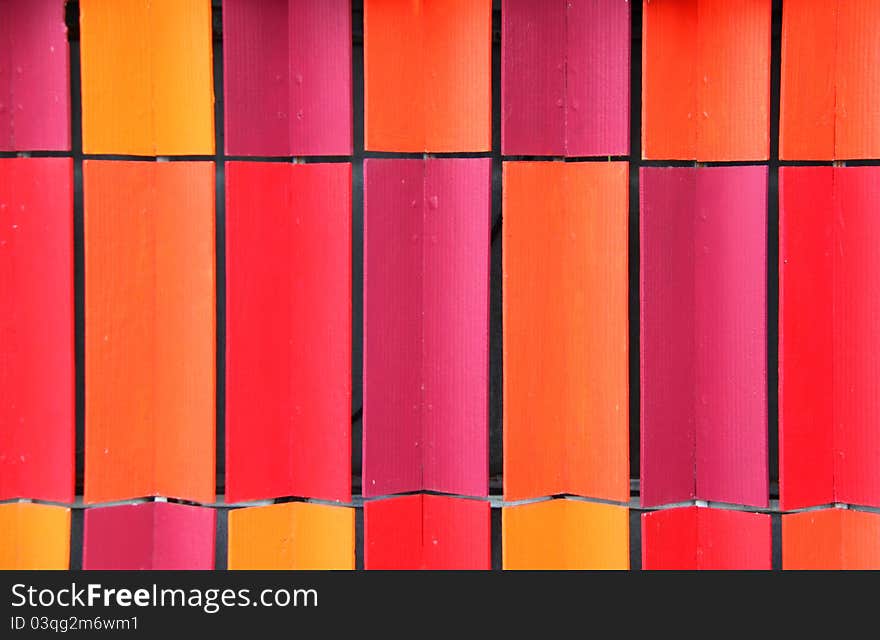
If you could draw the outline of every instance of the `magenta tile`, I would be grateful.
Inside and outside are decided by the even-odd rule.
[[[565,155],[565,103],[566,21],[565,0],[502,0],[502,148],[505,155]]]
[[[642,502],[646,506],[695,499],[763,506],[767,505],[766,233],[767,167],[743,166],[712,168],[642,168],[641,173],[641,446]]]
[[[631,2],[616,0],[567,0],[566,127],[566,156],[629,155],[630,77],[630,18]]]
[[[299,155],[350,155],[352,151],[351,24],[350,0],[225,0],[223,5],[224,45],[225,141],[227,154],[276,156]]]
[[[618,0],[502,0],[502,152],[506,155],[599,156],[606,155],[625,155],[629,153],[630,41],[630,3]]]
[[[364,495],[377,495],[422,489],[483,496],[487,491],[489,245],[490,241],[490,159],[365,160],[364,411]]]
[[[0,0],[0,151],[37,151],[44,150],[61,151],[70,149],[70,116],[69,51],[65,21],[65,0],[38,0],[16,1]]]
[[[139,504],[90,508],[85,510],[83,549],[83,569],[136,570],[152,569],[159,570],[177,570],[182,569],[209,570],[214,568],[216,511],[212,508],[160,502],[148,502]]]

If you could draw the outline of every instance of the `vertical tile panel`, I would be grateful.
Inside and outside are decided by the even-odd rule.
[[[423,495],[410,495],[400,497],[369,501],[364,504],[364,569],[369,569],[387,570],[422,569],[423,556],[421,544],[423,524],[422,513]]]
[[[833,390],[835,495],[837,501],[880,507],[880,430],[877,426],[877,417],[880,407],[877,383],[880,378],[880,366],[875,355],[880,347],[880,330],[876,320],[880,315],[880,276],[876,267],[877,249],[880,244],[880,224],[877,219],[877,203],[880,198],[880,167],[848,167],[834,169],[835,223],[834,279]]]
[[[424,77],[429,61],[430,52],[425,51],[423,33],[424,29],[422,0],[403,2],[384,0],[364,0],[364,142],[366,150],[401,151],[427,151],[425,126],[427,114]]]
[[[880,6],[872,0],[838,0],[838,31],[836,47],[837,73],[836,97],[835,158],[877,158],[880,154],[880,118],[877,111],[877,105],[880,101],[880,34],[876,27],[880,18]]]
[[[309,428],[294,409],[292,380],[293,368],[298,366],[293,357],[293,341],[299,339],[292,329],[293,313],[305,311],[293,307],[294,294],[292,266],[297,257],[293,252],[294,239],[290,168],[286,163],[227,162],[226,167],[226,442],[225,488],[227,501],[231,503],[294,494],[291,459],[298,429]]]
[[[546,570],[562,570],[569,567],[571,558],[564,541],[569,532],[567,527],[568,515],[567,501],[560,498],[502,508],[502,569],[507,570],[533,569]]]
[[[491,151],[491,106],[492,0],[423,0],[423,29],[426,54],[426,68],[422,71],[425,95],[425,150],[436,152]]]
[[[289,30],[290,90],[290,147],[292,155],[348,155],[352,153],[352,37],[350,0],[290,0]]]
[[[835,157],[836,99],[837,71],[837,25],[839,2],[835,0],[786,0],[783,6],[782,21],[781,94],[780,104],[779,155],[782,160],[812,160],[831,159]]]
[[[350,499],[351,313],[351,166],[343,163],[302,165],[232,162],[227,164],[227,468],[227,499],[231,502],[294,495],[345,501]]]
[[[224,84],[226,111],[226,150],[232,155],[350,155],[352,148],[351,13],[350,0],[230,0],[223,5],[224,35]]]
[[[566,98],[566,0],[503,0],[501,12],[502,22],[502,84],[501,127],[502,153],[506,155],[547,155],[560,156],[565,154]]]
[[[508,570],[625,570],[629,568],[629,512],[626,507],[564,499],[563,498],[503,508],[503,569]]]
[[[583,361],[583,326],[579,319],[572,323],[574,313],[563,312],[577,300],[584,300],[583,285],[576,265],[585,255],[576,231],[577,221],[568,215],[563,163],[537,162],[505,162],[503,168],[503,295],[503,408],[504,498],[509,500],[563,493],[566,487],[564,466],[567,456],[565,433],[567,423],[584,411],[585,368]]]
[[[154,184],[153,165],[86,160],[83,165],[84,197],[85,296],[86,438],[84,499],[93,502],[148,495],[156,491],[154,468],[155,447],[153,437],[157,422],[154,377],[155,330],[153,325],[156,303],[154,292],[154,241],[151,192]]]
[[[35,150],[49,150],[58,151],[70,149],[70,105],[69,50],[64,15],[64,0],[30,0],[26,2],[15,1],[0,3],[0,74],[0,151]]]
[[[490,505],[488,501],[465,499],[434,495],[423,495],[423,524],[422,533],[423,565],[425,569],[436,570],[489,570],[491,566],[490,530],[491,520]]]
[[[353,570],[355,566],[355,510],[351,508],[296,502],[232,510],[229,515],[229,541],[228,568],[232,570],[242,569],[257,570]]]
[[[0,158],[0,364],[0,492],[0,500],[19,497],[71,503],[74,492],[74,414],[73,162],[64,158]]]
[[[155,321],[156,339],[154,357],[157,412],[157,424],[163,432],[155,441],[155,466],[158,495],[185,498],[200,502],[213,502],[215,494],[216,344],[215,207],[215,166],[213,162],[188,162],[184,163],[157,163],[154,189],[155,277],[153,294],[157,298]]]
[[[880,570],[880,517],[877,513],[844,509],[825,509],[783,515],[783,570]]]
[[[566,155],[573,156],[629,155],[630,77],[630,2],[615,0],[572,0],[567,3],[567,45],[565,117]]]
[[[364,438],[365,496],[422,489],[478,495],[487,493],[488,351],[489,159],[435,159],[431,160],[367,160],[365,195],[366,234],[365,317],[365,426]]]
[[[429,495],[413,495],[366,502],[365,507],[365,569],[406,570],[417,569],[440,570],[471,569],[490,569],[490,507],[487,501]]]
[[[643,513],[641,519],[642,569],[647,571],[654,570],[697,570],[699,541],[698,534],[698,510],[695,506],[685,508],[675,508]]]
[[[641,414],[640,418],[641,456],[641,503],[650,506],[691,499],[696,495],[694,391],[696,384],[694,331],[696,310],[694,278],[696,260],[694,243],[696,182],[696,170],[688,168],[644,168],[640,168],[640,276]]]
[[[732,160],[766,160],[769,156],[770,114],[770,78],[771,0],[699,0],[698,16],[697,141],[697,159],[709,161]]]
[[[849,509],[825,509],[783,515],[783,570],[843,570],[852,571],[880,569],[880,514]]]
[[[83,143],[85,152],[142,155],[173,155],[214,154],[211,0],[119,0],[112,3],[84,0],[80,3],[83,113]]]
[[[422,434],[422,393],[421,384],[423,355],[422,334],[423,327],[424,271],[423,243],[424,163],[420,160],[368,160],[364,160],[364,329],[363,494],[369,496],[420,489],[422,484],[422,453],[419,448]]]
[[[834,225],[833,180],[835,169],[831,167],[781,167],[779,180],[780,244],[779,268],[780,278],[779,335],[779,455],[780,507],[785,510],[834,502],[833,403],[833,261],[833,229]]]
[[[582,413],[568,419],[565,446],[568,450],[566,493],[627,502],[630,496],[629,475],[628,230],[629,166],[624,162],[608,163],[577,163],[565,165],[566,203],[568,212],[580,218],[575,225],[575,241],[583,237],[583,253],[569,264],[582,264],[572,269],[584,277],[580,313],[574,304],[567,309],[570,324],[576,325],[579,316],[584,329],[583,359],[585,389],[579,391],[586,397]]]
[[[626,309],[627,257],[626,251],[627,171],[626,164],[505,163],[504,182],[505,227],[504,232],[505,412],[505,496],[508,501],[564,492],[624,501],[628,498],[628,418]]]
[[[291,0],[224,0],[222,8],[223,25],[224,119],[226,153],[230,155],[254,155],[277,156],[292,155],[290,148],[290,120],[292,116],[290,100],[289,7]]]
[[[698,498],[765,507],[768,499],[767,457],[766,334],[766,167],[725,167],[702,169],[642,169],[642,504],[649,505]]]
[[[148,4],[143,0],[119,0],[109,3],[98,0],[81,0],[80,6],[83,152],[88,153],[109,153],[147,155],[155,153],[155,127],[153,110],[152,45]]]
[[[642,154],[644,159],[694,159],[697,153],[697,130],[698,104],[697,85],[699,69],[698,52],[698,10],[699,0],[643,0],[642,67]]]
[[[698,509],[698,534],[700,541],[698,552],[699,568],[705,570],[770,570],[772,549],[771,540],[771,516],[766,514],[724,509],[702,508]]]
[[[823,509],[782,515],[782,550],[783,554],[782,565],[783,570],[843,570],[843,534],[842,509]]]
[[[423,251],[422,343],[424,352],[421,376],[422,386],[422,489],[468,495],[488,495],[489,291],[489,251],[491,239],[490,159],[428,159],[425,164]]]
[[[771,520],[770,515],[731,510],[690,506],[644,513],[642,519],[643,570],[769,570],[771,566]]]
[[[152,38],[152,106],[155,130],[155,155],[214,154],[214,107],[212,51],[212,10],[210,0],[150,0],[149,22]]]
[[[62,507],[30,503],[9,503],[0,505],[0,570],[67,570],[69,566],[70,544],[70,510]]]
[[[14,29],[14,16],[13,11],[17,11],[21,5],[3,2],[0,6],[0,150],[5,151],[14,150],[13,123],[14,108],[12,106],[12,86],[14,57],[13,55],[12,40]]]
[[[214,499],[215,345],[214,204],[214,163],[154,163],[87,161],[84,166],[85,198],[86,346],[86,431],[85,498],[88,503],[151,495],[162,495],[209,503]]]
[[[768,505],[766,307],[767,167],[742,167],[697,168],[695,247],[695,333],[696,352],[694,400],[696,435],[696,496],[707,500],[762,506]]]
[[[843,528],[842,532],[843,548],[843,569],[850,570],[880,570],[880,514],[846,509],[841,512]]]
[[[90,508],[85,511],[83,550],[83,570],[210,570],[214,568],[214,555],[216,512],[213,508],[199,507],[173,503],[150,502],[139,504]]]
[[[368,150],[419,152],[489,151],[491,147],[491,0],[419,0],[405,3],[382,0],[366,0],[364,8],[365,42],[365,145]]]
[[[643,26],[643,157],[647,159],[693,159],[707,161],[768,159],[769,150],[770,68],[770,32],[771,0],[733,0],[721,3],[710,0],[645,0]]]

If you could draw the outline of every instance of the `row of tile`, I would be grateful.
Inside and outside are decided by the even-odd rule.
[[[486,569],[491,568],[489,502],[429,495],[413,495],[364,503],[364,568],[369,569]],[[217,509],[164,502],[145,503],[85,509],[81,564],[84,569],[214,569]],[[506,569],[630,569],[630,512],[624,507],[562,498],[502,508],[502,566]],[[228,569],[349,570],[355,568],[355,509],[346,507],[299,502],[236,509],[228,511]],[[643,513],[641,517],[642,569],[771,569],[771,515],[706,507],[688,506]],[[787,569],[880,569],[880,514],[847,509],[829,508],[782,515],[782,568]],[[70,511],[66,508],[30,503],[0,504],[0,569],[67,569],[70,556]]]
[[[771,0],[643,0],[642,67],[642,152],[645,159],[767,160],[770,148]],[[214,90],[211,0],[80,0],[83,150],[88,154],[169,155],[214,155]],[[502,154],[509,155],[621,156],[630,154],[631,3],[627,0],[502,0],[501,99]],[[225,153],[246,156],[350,155],[352,151],[352,14],[349,0],[224,0],[222,4]],[[491,150],[492,0],[364,0],[365,149],[406,152],[475,152]],[[879,57],[880,35],[872,27],[880,16],[880,6],[870,0],[785,0],[782,31],[780,158],[793,159],[880,158]],[[0,150],[65,150],[70,148],[69,66],[63,0],[6,1],[0,8],[0,84],[8,94],[0,94]]]
[[[211,504],[215,491],[216,371],[215,166],[210,162],[86,161],[83,166],[85,367],[85,500],[91,504],[154,495]],[[696,499],[763,507],[768,503],[767,284],[767,166],[640,169],[640,407],[642,505],[653,506]],[[310,164],[229,162],[225,167],[225,474],[228,503],[291,496],[348,502],[351,495],[351,166],[346,163]],[[504,494],[507,501],[568,493],[625,503],[629,498],[629,171],[623,162],[506,162],[503,181],[503,362]],[[488,491],[490,164],[489,159],[367,160],[364,167],[364,321],[363,494],[367,497],[423,490],[484,497]],[[880,507],[880,435],[873,355],[880,340],[875,324],[880,276],[873,265],[880,229],[872,213],[880,196],[880,167],[785,167],[780,170],[780,499],[785,510],[836,502]],[[71,502],[74,490],[74,325],[72,160],[60,158],[0,159],[0,376],[0,497]]]

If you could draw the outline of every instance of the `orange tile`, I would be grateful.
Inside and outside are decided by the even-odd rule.
[[[555,499],[505,508],[502,513],[503,565],[504,570],[531,570],[599,569],[624,570],[629,569],[629,513],[627,507],[565,499]]]
[[[880,156],[880,117],[877,106],[880,102],[880,31],[876,28],[880,20],[880,4],[874,0],[840,0],[838,4],[838,31],[835,51],[837,71],[836,86],[836,100],[835,157],[844,159],[875,158]],[[810,55],[811,62],[818,56]]]
[[[830,159],[835,157],[835,58],[838,4],[835,0],[788,0],[783,4],[779,154],[781,159]]]
[[[875,26],[880,17],[880,5],[874,0],[786,0],[783,10],[780,126],[780,158],[793,160],[865,159],[880,156],[880,119],[875,106],[880,100],[880,37]]]
[[[644,159],[670,159],[711,161],[768,159],[769,153],[771,0],[644,0],[643,37],[643,110],[642,145]]]
[[[418,152],[489,151],[491,147],[491,0],[364,0],[365,114],[365,147],[369,150]]]
[[[215,371],[214,164],[209,162],[131,162],[86,160],[84,166],[85,220],[86,418],[85,501],[97,502],[156,495],[206,502],[214,500],[215,412]]]
[[[504,403],[504,496],[508,501],[564,493],[624,501],[629,499],[628,354],[628,168],[627,163],[508,162],[504,164],[503,195],[505,222],[503,227]]]
[[[782,519],[782,538],[783,570],[880,570],[880,514],[837,508],[809,511],[785,515]]]
[[[697,0],[668,1],[645,1],[643,5],[642,92],[642,152],[645,159],[661,158],[692,159],[697,155],[697,125],[698,100],[696,78],[698,63],[697,31],[698,25]]]
[[[9,503],[0,505],[0,570],[66,570],[69,566],[70,520],[70,510],[66,508],[32,503]]]
[[[354,546],[355,530],[355,516],[352,508],[297,502],[238,509],[229,512],[228,569],[282,570],[353,570],[355,566]]]
[[[212,41],[211,0],[80,0],[83,131],[83,149],[87,153],[146,155],[209,155],[214,153]]]

